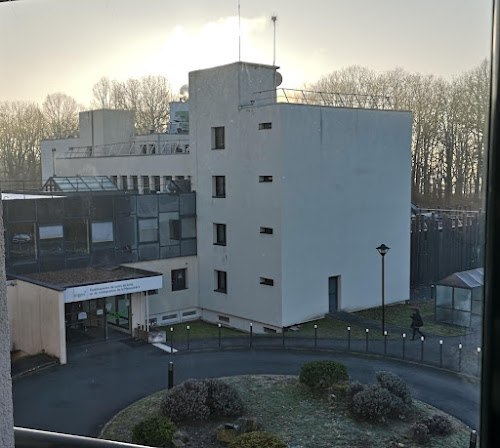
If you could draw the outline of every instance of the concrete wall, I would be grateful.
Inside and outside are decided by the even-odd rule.
[[[79,139],[62,139],[60,140],[43,140],[41,143],[41,160],[42,182],[42,186],[49,178],[54,176],[54,166],[56,169],[56,174],[62,176],[66,175],[62,167],[58,165],[59,161],[58,159],[64,156],[69,147],[79,146]],[[53,157],[53,149],[56,150]]]
[[[58,357],[62,365],[66,363],[66,348],[63,293],[37,285],[19,280],[15,280],[15,286],[8,286],[8,303],[11,326],[11,350],[21,350],[29,354],[37,354],[43,350],[48,354]]]
[[[134,135],[134,122],[135,112],[123,110],[104,110],[99,110],[80,112],[79,117],[79,124],[80,146],[96,146],[106,144],[129,142]]]
[[[195,315],[183,316],[183,312],[188,312],[197,309],[199,305],[198,294],[198,261],[196,256],[184,257],[157,260],[126,264],[126,266],[157,272],[163,274],[163,288],[159,290],[157,294],[149,297],[149,318],[157,318],[157,324],[168,323],[195,318],[199,315],[198,311]],[[187,289],[178,291],[172,291],[171,278],[171,271],[175,269],[182,269],[187,268]],[[165,316],[172,315],[176,313],[178,317],[174,319],[161,319]],[[140,323],[143,324],[145,316]]]
[[[0,202],[0,446],[3,448],[14,448],[14,443],[13,428],[14,424],[13,415],[12,390],[11,376],[10,347],[9,315],[8,311],[7,300],[5,268],[5,253],[4,230],[2,218],[2,205]]]
[[[341,275],[340,309],[353,310],[381,305],[381,257],[375,248],[384,242],[392,249],[386,256],[386,304],[409,299],[410,230],[409,223],[411,155],[411,112],[401,112],[332,108],[283,104],[271,107],[280,109],[281,122],[282,166],[282,226],[283,322],[288,325],[321,316],[328,311],[328,277]]]
[[[196,174],[198,254],[200,270],[200,305],[206,320],[217,320],[219,314],[231,317],[231,323],[236,322],[247,330],[249,322],[262,322],[269,326],[281,327],[280,241],[279,237],[280,217],[279,206],[279,147],[276,133],[259,131],[257,123],[273,119],[268,116],[255,115],[253,111],[240,109],[240,105],[248,105],[252,92],[272,88],[274,84],[275,71],[273,67],[248,64],[232,64],[223,67],[190,73],[190,128],[191,148],[197,160],[197,170]],[[226,198],[212,198],[212,176],[226,175]],[[225,149],[212,151],[212,127],[225,126]],[[214,223],[226,224],[227,234],[227,246],[214,245]],[[227,271],[227,294],[215,292],[215,270]],[[259,230],[260,226],[274,227],[278,236],[260,235]],[[275,184],[259,184],[259,175],[275,175]],[[260,277],[272,278],[275,282],[273,287],[260,285]]]

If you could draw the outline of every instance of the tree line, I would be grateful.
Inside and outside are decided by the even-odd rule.
[[[412,150],[412,201],[422,207],[448,207],[465,206],[480,207],[484,189],[486,120],[489,95],[489,63],[485,60],[476,67],[450,80],[434,76],[408,72],[400,68],[383,72],[376,72],[365,67],[353,66],[332,72],[315,83],[306,86],[308,90],[389,96],[396,110],[411,110],[413,115]],[[103,77],[93,86],[90,107],[79,104],[75,99],[63,93],[49,94],[42,104],[15,101],[0,103],[0,178],[8,189],[8,182],[21,179],[33,181],[38,186],[40,181],[40,140],[76,137],[78,133],[78,112],[91,108],[127,109],[136,111],[136,133],[165,132],[169,119],[169,103],[177,98],[173,93],[167,78],[162,76],[147,76],[119,81]]]

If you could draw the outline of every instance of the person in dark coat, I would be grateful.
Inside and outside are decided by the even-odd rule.
[[[425,337],[423,333],[420,331],[420,327],[424,326],[422,318],[418,309],[414,309],[414,312],[411,317],[412,320],[411,327],[413,330],[413,335],[412,340],[415,340],[416,333],[418,332],[421,336]]]

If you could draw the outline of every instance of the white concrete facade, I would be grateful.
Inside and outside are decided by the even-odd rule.
[[[329,276],[339,276],[338,309],[355,310],[379,305],[381,300],[381,258],[376,249],[382,242],[392,248],[386,258],[386,304],[409,299],[410,231],[407,212],[410,202],[411,112],[338,108],[277,103],[259,107],[252,104],[252,93],[275,88],[276,67],[238,63],[190,73],[190,123],[191,147],[197,158],[196,184],[200,303],[205,318],[217,322],[222,314],[233,326],[248,329],[250,321],[259,328],[277,329],[321,317],[329,311],[328,280]],[[226,223],[227,246],[213,245],[213,223]],[[212,176],[225,176],[226,198],[212,198]],[[215,270],[227,272],[227,293],[215,292]],[[224,127],[225,149],[212,149],[214,127]],[[273,228],[273,235],[259,233],[262,226]],[[272,182],[259,182],[259,176],[272,176]],[[261,285],[262,278],[271,279],[274,286]]]

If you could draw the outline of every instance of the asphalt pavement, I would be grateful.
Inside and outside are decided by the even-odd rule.
[[[412,388],[414,397],[432,405],[452,415],[474,429],[479,427],[479,381],[438,369],[395,360],[349,353],[298,351],[272,349],[268,350],[229,350],[193,353],[184,351],[171,355],[148,344],[134,344],[129,340],[105,342],[91,346],[74,348],[68,353],[68,365],[54,367],[16,380],[13,385],[15,426],[25,427],[94,437],[98,435],[104,424],[122,409],[139,399],[166,388],[168,362],[173,360],[175,368],[175,384],[189,378],[217,377],[247,374],[298,374],[302,364],[311,360],[330,359],[340,361],[347,366],[351,379],[363,382],[375,382],[375,371],[387,370],[399,375]]]

